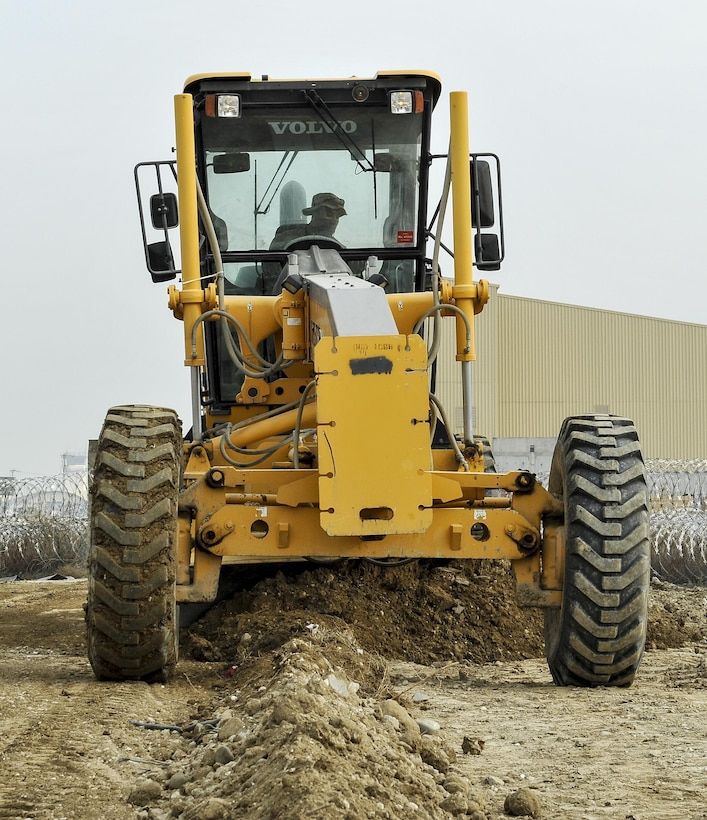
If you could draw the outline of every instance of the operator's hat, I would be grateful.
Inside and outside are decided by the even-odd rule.
[[[344,208],[345,201],[332,193],[325,192],[323,193],[318,193],[313,196],[311,206],[303,209],[302,213],[306,215],[310,215],[322,208],[326,208],[334,212],[338,218],[347,214]]]

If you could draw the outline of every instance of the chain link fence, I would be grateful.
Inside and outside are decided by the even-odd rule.
[[[0,576],[40,577],[64,567],[85,568],[88,550],[88,471],[73,471],[59,476],[18,479],[0,479]],[[648,459],[646,463],[651,513],[652,567],[656,576],[674,583],[707,584],[707,460],[677,461]],[[547,486],[547,474],[537,476]]]

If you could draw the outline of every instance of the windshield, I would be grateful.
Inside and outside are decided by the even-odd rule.
[[[206,165],[207,196],[222,252],[283,251],[306,236],[333,237],[344,249],[394,249],[413,252],[418,240],[419,171],[423,122],[421,114],[391,114],[387,106],[353,105],[320,106],[300,100],[295,107],[245,106],[240,118],[203,117],[201,121]]]

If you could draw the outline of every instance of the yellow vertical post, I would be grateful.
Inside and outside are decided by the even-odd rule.
[[[472,232],[471,217],[471,187],[469,161],[468,98],[466,92],[450,92],[450,154],[452,193],[455,283],[453,289],[454,303],[463,312],[470,330],[467,340],[467,323],[458,315],[456,320],[457,340],[457,361],[461,362],[462,377],[463,431],[465,442],[473,441],[473,415],[471,362],[475,360],[474,331],[474,304],[475,288],[473,282]]]
[[[450,153],[452,190],[455,286],[454,291],[455,303],[464,313],[470,324],[472,330],[470,342],[466,341],[466,326],[460,316],[457,320],[457,361],[475,361],[473,325],[474,317],[471,221],[471,190],[469,156],[468,115],[468,98],[466,92],[451,92],[450,97]]]
[[[180,241],[182,268],[182,289],[180,301],[182,305],[185,346],[185,365],[191,367],[192,430],[194,442],[200,441],[202,436],[201,389],[201,367],[205,366],[203,325],[197,329],[195,350],[192,344],[194,326],[203,309],[204,296],[200,280],[197,189],[193,108],[193,97],[188,94],[175,95],[175,113],[178,192],[180,219]]]
[[[201,366],[205,364],[204,355],[203,332],[200,327],[197,334],[197,346],[196,357],[193,357],[191,337],[194,323],[202,312],[203,295],[200,279],[198,221],[197,188],[193,110],[193,97],[188,94],[177,94],[175,98],[176,147],[180,224],[180,238],[182,273],[182,292],[180,300],[183,306],[185,342],[185,366]]]

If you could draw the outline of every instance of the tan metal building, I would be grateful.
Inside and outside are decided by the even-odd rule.
[[[491,299],[476,320],[476,361],[473,365],[474,431],[490,439],[516,437],[556,437],[563,419],[572,415],[607,413],[626,416],[635,420],[645,457],[677,459],[707,458],[707,326],[505,295],[492,285]],[[445,319],[443,346],[436,390],[457,433],[462,431],[460,368],[457,363],[450,367],[445,362],[454,361],[454,322]]]

